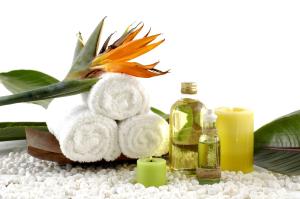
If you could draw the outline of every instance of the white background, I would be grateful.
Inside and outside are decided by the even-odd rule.
[[[244,1],[193,1],[189,0],[181,1],[145,1],[141,0],[133,1],[126,0],[118,1],[107,0],[103,1],[35,1],[31,0],[21,1],[0,1],[0,72],[16,69],[34,69],[43,71],[60,79],[64,77],[70,66],[76,39],[76,33],[80,30],[86,39],[103,16],[108,16],[103,34],[103,39],[110,33],[116,31],[122,33],[125,27],[134,22],[144,21],[146,28],[152,27],[153,33],[162,32],[166,42],[151,53],[138,60],[146,64],[160,60],[159,69],[172,69],[171,73],[164,76],[143,80],[151,95],[152,105],[168,112],[171,105],[179,96],[180,81],[196,81],[199,86],[199,98],[210,107],[229,106],[240,106],[252,109],[255,113],[257,127],[281,115],[300,109],[300,85],[299,70],[300,64],[300,1],[275,0],[269,1],[258,0]],[[45,110],[39,106],[27,104],[19,104],[4,107],[0,107],[0,121],[43,121]],[[10,94],[0,84],[0,95]]]

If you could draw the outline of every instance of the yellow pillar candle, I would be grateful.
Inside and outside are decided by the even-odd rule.
[[[155,186],[157,187],[166,184],[166,160],[165,160],[161,158],[145,158],[141,159],[137,159],[137,182],[142,184],[146,187]]]
[[[239,108],[220,108],[215,111],[218,117],[216,123],[220,139],[221,155],[221,170],[237,171],[241,171],[247,173],[253,171],[253,159],[254,125],[254,119],[253,112],[245,109]]]

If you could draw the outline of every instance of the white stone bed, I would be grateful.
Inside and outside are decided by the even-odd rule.
[[[221,183],[212,185],[199,185],[195,177],[189,177],[176,173],[172,173],[168,172],[168,185],[162,186],[158,188],[152,187],[146,189],[143,185],[134,183],[135,173],[135,165],[121,165],[114,167],[103,168],[99,166],[60,166],[55,163],[41,160],[29,156],[24,149],[13,149],[13,152],[2,152],[0,155],[0,198],[6,199],[13,198],[60,198],[64,199],[73,198],[95,198],[99,199],[106,198],[126,199],[135,198],[139,199],[146,198],[162,198],[167,199],[180,198],[195,199],[193,198],[214,199],[230,198],[241,199],[285,199],[300,199],[300,176],[294,176],[290,177],[270,172],[257,168],[250,174],[246,174],[230,172],[222,172],[222,179]]]

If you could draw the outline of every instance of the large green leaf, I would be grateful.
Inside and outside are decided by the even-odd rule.
[[[47,126],[45,122],[3,122],[5,123],[0,123],[0,141],[22,140],[25,139],[26,139],[25,128],[29,127],[34,128],[36,128],[46,130],[47,128]]]
[[[289,175],[296,175],[300,174],[300,111],[297,111],[290,114],[286,115],[271,122],[265,125],[259,129],[255,132],[255,140],[254,142],[255,146],[255,164],[266,169],[277,172]]]
[[[88,69],[89,65],[93,59],[94,59],[97,54],[99,42],[99,40],[102,30],[104,23],[105,18],[103,18],[90,36],[85,45],[80,46],[84,44],[77,43],[77,44],[74,55],[76,56],[77,55],[76,59],[74,60],[71,68],[66,78],[67,79],[78,79],[79,76],[82,71],[86,71]],[[77,38],[81,41],[77,41],[82,43],[82,37]],[[80,48],[83,47],[82,49]]]
[[[98,80],[97,78],[92,78],[94,79],[72,80],[60,82],[32,90],[19,93],[12,95],[11,95],[0,97],[0,106],[12,104],[16,103],[29,102],[40,100],[50,99],[60,97],[77,94],[88,91]]]
[[[0,80],[5,87],[11,92],[14,94],[35,89],[59,82],[58,80],[44,73],[38,71],[30,70],[13,70],[13,71],[2,73],[0,73]],[[43,100],[39,101],[32,102],[41,106],[45,107],[49,104],[50,100]]]

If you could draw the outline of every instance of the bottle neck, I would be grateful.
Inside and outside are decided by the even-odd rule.
[[[218,135],[217,130],[216,128],[203,128],[202,130],[202,134],[211,135]]]
[[[181,93],[181,97],[182,99],[186,98],[193,99],[197,99],[198,98],[198,94],[197,93],[195,94],[191,94]]]
[[[202,124],[202,132],[205,133],[211,134],[215,134],[217,133],[216,122],[214,121],[205,121],[205,117],[204,120]]]

